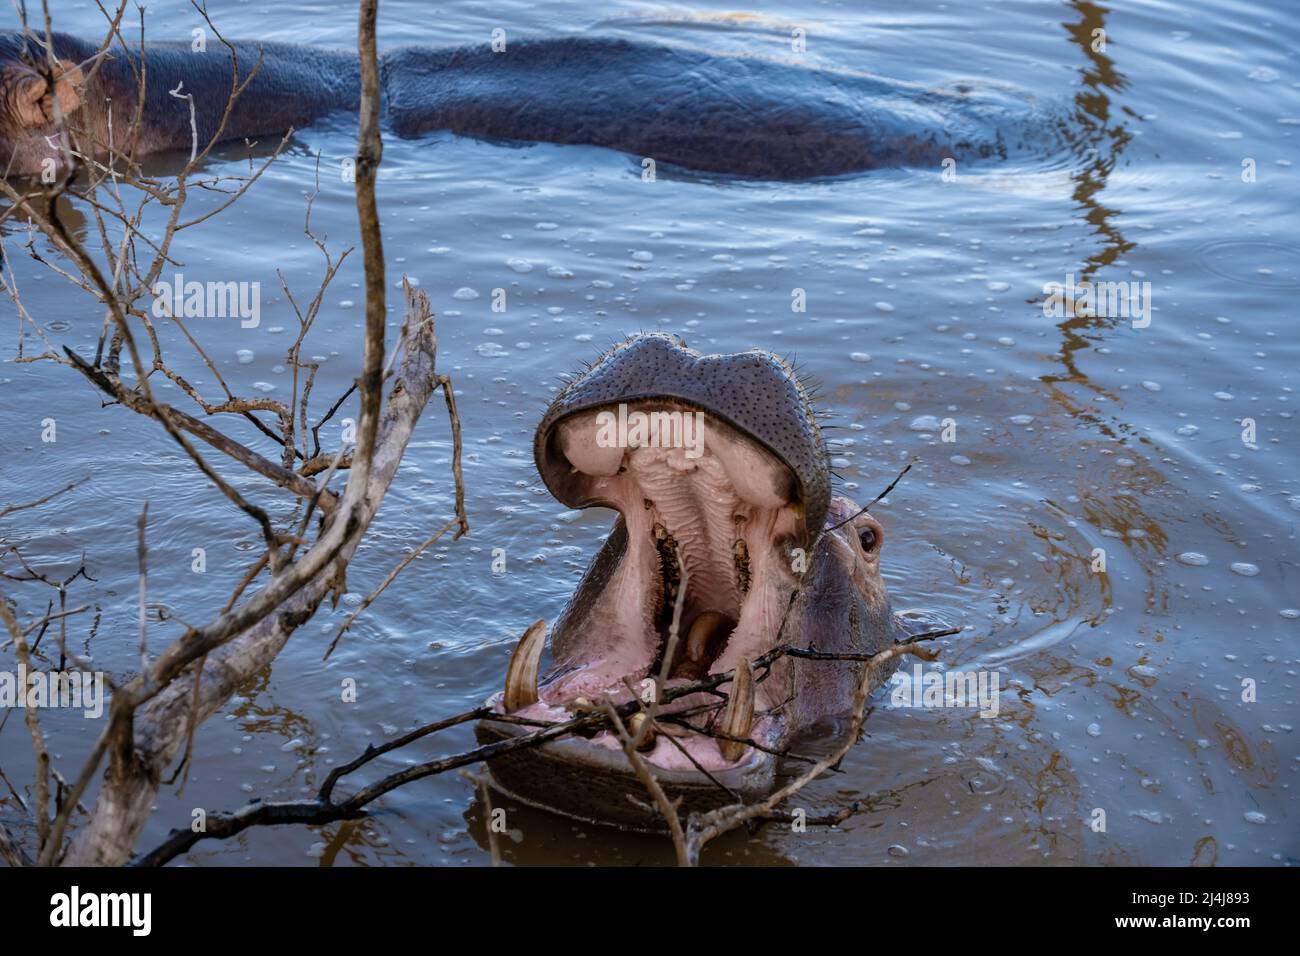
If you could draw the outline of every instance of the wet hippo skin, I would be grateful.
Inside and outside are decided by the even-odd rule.
[[[261,64],[234,107],[221,134],[226,141],[281,134],[291,127],[300,128],[333,111],[357,109],[359,101],[359,68],[356,54],[274,42],[234,41],[241,82],[261,59]],[[198,145],[203,148],[219,128],[232,86],[232,64],[228,49],[213,40],[206,53],[193,53],[188,42],[147,42],[145,104],[136,156],[171,150],[189,150],[192,140],[190,103],[169,93],[183,82],[181,93],[193,95]],[[115,145],[123,143],[135,112],[139,88],[135,69],[140,53],[115,47],[93,75],[85,64],[99,46],[64,34],[54,34],[54,53],[61,71],[56,83],[58,100],[70,128],[80,132],[83,143],[94,143],[102,155],[112,122]],[[41,71],[34,70],[30,61],[45,64],[44,52],[15,32],[0,33],[0,167],[12,175],[41,173],[43,159],[61,164],[61,156],[45,138],[54,132],[52,99]]]
[[[722,53],[614,38],[565,37],[514,41],[501,53],[486,45],[460,48],[403,47],[380,55],[386,127],[401,138],[442,130],[484,138],[603,146],[663,164],[711,173],[768,179],[807,179],[893,166],[938,166],[948,157],[962,160],[1001,156],[1023,140],[1030,103],[1021,93],[990,85],[930,89],[851,70],[815,68],[794,60]],[[46,138],[53,130],[53,101],[96,143],[107,143],[110,102],[119,134],[136,101],[135,53],[116,48],[91,79],[80,68],[97,49],[91,42],[55,33],[56,95],[51,95],[42,71],[31,67],[46,56],[33,40],[11,31],[0,35],[0,163],[11,175],[40,173],[42,160],[58,156]],[[229,140],[278,134],[336,111],[356,110],[359,98],[359,69],[355,52],[270,42],[234,41],[243,77],[261,57],[261,67],[238,102],[222,134]],[[204,53],[192,52],[188,43],[151,42],[146,45],[147,80],[144,128],[137,154],[188,148],[191,142],[189,103],[168,94],[180,82],[195,98],[199,143],[204,146],[218,126],[231,86],[231,63],[227,48],[213,41]]]

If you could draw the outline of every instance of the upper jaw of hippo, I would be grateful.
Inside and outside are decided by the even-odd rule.
[[[809,555],[830,505],[827,457],[807,395],[789,365],[766,351],[702,357],[668,335],[639,335],[615,348],[559,394],[537,430],[535,453],[539,470],[551,493],[570,507],[606,506],[620,513],[613,532],[553,631],[551,666],[539,683],[537,702],[514,711],[516,716],[544,722],[562,722],[590,703],[630,701],[665,665],[673,613],[680,598],[680,623],[675,653],[667,664],[668,688],[744,666],[773,648],[798,581],[799,551]],[[789,670],[781,660],[754,687],[753,722],[746,737],[756,744],[725,755],[718,739],[668,721],[643,756],[665,785],[677,789],[750,794],[768,789],[775,773],[771,754],[788,736]],[[570,738],[546,744],[529,758],[538,773],[579,774],[589,788],[594,777],[630,777],[630,769],[611,731],[590,738]],[[695,694],[664,705],[660,716],[720,700],[718,696]],[[494,739],[529,732],[518,725],[492,721],[481,736]],[[689,720],[697,728],[718,732],[724,719],[720,708]],[[499,713],[506,710],[500,693],[489,702]]]

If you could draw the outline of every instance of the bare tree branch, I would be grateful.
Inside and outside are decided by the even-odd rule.
[[[436,380],[432,332],[413,337],[382,421],[369,485],[356,493],[358,500],[354,511],[349,502],[356,486],[350,479],[340,512],[309,551],[245,603],[203,629],[194,630],[159,654],[144,677],[132,683],[112,699],[115,709],[124,698],[142,701],[134,717],[130,755],[110,764],[89,824],[76,834],[63,862],[70,865],[115,865],[128,859],[134,840],[147,819],[163,773],[187,737],[187,727],[215,713],[240,686],[274,659],[297,627],[311,617],[332,586],[334,562],[347,562],[378,507]],[[216,638],[248,615],[244,607],[274,600],[287,578],[296,578],[307,567],[315,567],[315,573],[252,624],[221,641]],[[171,674],[207,654],[201,674]]]
[[[35,501],[16,505],[12,505],[0,508],[0,518],[16,512],[38,507],[56,498],[89,480],[89,475],[80,479],[71,482],[62,488]]]
[[[354,760],[332,769],[313,800],[286,802],[256,801],[230,813],[208,814],[203,832],[195,832],[188,827],[173,831],[166,841],[133,862],[140,866],[161,866],[206,839],[226,839],[254,826],[296,824],[321,825],[363,816],[368,805],[388,793],[415,780],[499,758],[575,734],[588,734],[603,729],[615,729],[614,718],[623,721],[626,742],[626,719],[641,712],[643,701],[636,699],[616,706],[610,703],[560,723],[542,724],[532,733],[495,742],[396,771],[340,800],[333,798],[339,781],[380,757],[440,731],[482,718],[529,724],[536,722],[512,718],[482,707],[431,723],[377,746],[370,746]],[[663,690],[663,704],[711,690],[734,679],[730,670]],[[819,654],[808,659],[821,661],[889,659],[905,645],[914,648],[900,653],[926,653],[916,646],[900,644],[876,656]],[[782,644],[754,660],[754,670],[765,669],[784,656],[803,656],[804,651]],[[954,633],[954,628],[917,636],[916,640],[927,640]],[[692,709],[675,716],[701,712],[721,704]],[[770,819],[780,819],[778,812],[770,811]]]

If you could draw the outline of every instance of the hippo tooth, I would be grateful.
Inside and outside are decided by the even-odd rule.
[[[539,701],[538,670],[547,630],[544,620],[538,620],[527,629],[514,651],[507,671],[503,704],[505,712],[512,713]]]
[[[733,544],[734,565],[736,570],[738,587],[743,594],[748,594],[751,582],[751,570],[748,546],[744,538],[739,538]]]
[[[729,737],[748,738],[751,732],[754,714],[754,689],[751,665],[747,658],[742,658],[737,665],[721,729]],[[723,739],[718,742],[723,759],[731,762],[738,760],[747,748],[746,743]]]
[[[698,616],[692,624],[686,640],[686,656],[689,661],[696,664],[700,664],[706,661],[710,643],[719,627],[724,623],[723,615],[715,611],[705,611]]]
[[[639,711],[629,717],[627,724],[628,733],[634,739],[640,734],[642,727],[646,724],[648,717],[645,712]],[[643,752],[654,749],[656,732],[652,724],[647,731],[644,739],[638,749]]]

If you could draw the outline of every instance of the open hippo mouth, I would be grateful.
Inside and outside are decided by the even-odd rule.
[[[604,506],[619,512],[614,528],[553,629],[550,667],[537,679],[545,629],[538,623],[522,639],[508,670],[505,689],[488,702],[504,719],[484,719],[478,733],[485,742],[515,737],[602,706],[653,697],[655,676],[666,676],[666,695],[708,676],[738,672],[712,692],[683,694],[660,706],[652,731],[644,735],[642,757],[669,794],[682,797],[687,809],[703,809],[766,793],[775,780],[776,755],[798,727],[847,706],[853,666],[837,666],[847,679],[837,682],[827,669],[802,675],[798,663],[782,657],[752,679],[751,664],[782,642],[829,649],[879,649],[888,639],[888,604],[875,562],[881,533],[875,519],[863,514],[836,534],[819,534],[826,525],[854,515],[853,503],[830,497],[828,456],[808,396],[790,366],[767,351],[704,357],[666,334],[641,334],[617,346],[559,393],[537,429],[534,452],[539,472],[556,499],[573,508]],[[490,763],[494,784],[517,799],[585,819],[639,828],[661,827],[613,731],[605,729],[510,753]]]

